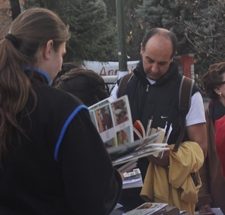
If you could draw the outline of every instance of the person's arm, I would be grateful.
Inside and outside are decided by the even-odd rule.
[[[208,147],[207,142],[208,144],[207,126],[204,122],[199,124],[195,124],[195,125],[188,126],[188,134],[190,138],[190,140],[192,140],[199,143],[199,144],[203,150],[206,159],[204,163],[204,164],[200,170],[200,174],[202,182],[202,185],[199,191],[198,208],[200,214],[206,214],[212,215],[213,213],[210,206],[211,200],[209,191],[208,186],[208,174],[207,172],[209,167],[206,165],[208,164],[207,157],[207,153]],[[192,100],[192,108],[190,112],[189,110],[189,114],[186,119],[190,125],[191,124],[192,124],[194,120],[193,119],[201,121],[201,119],[203,120],[202,114],[203,116],[202,98],[198,95],[200,94],[195,94]],[[196,107],[201,107],[197,110]],[[205,107],[204,109],[204,116],[205,114]]]
[[[206,158],[207,152],[207,131],[205,115],[205,111],[202,97],[200,93],[198,92],[194,94],[191,99],[191,105],[188,113],[186,117],[186,122],[188,138],[191,141],[197,142],[201,147],[204,153],[204,154]]]
[[[59,157],[62,168],[62,178],[64,185],[66,203],[75,214],[93,214],[103,215],[109,213],[117,203],[122,185],[120,176],[117,171],[113,167],[110,158],[97,131],[91,121],[87,111],[81,111],[72,121],[68,128],[59,153]]]
[[[192,141],[197,142],[201,147],[203,151],[205,158],[207,154],[207,136],[206,123],[201,123],[199,124],[192,125],[187,127],[187,131],[189,140]]]
[[[116,83],[112,90],[110,94],[110,99],[111,97],[112,101],[115,101],[118,97],[117,96],[118,88],[118,84]]]
[[[207,151],[207,132],[205,114],[204,106],[203,101],[201,94],[198,92],[192,96],[191,101],[191,105],[188,113],[186,117],[186,123],[188,138],[188,140],[196,142],[200,145],[203,151],[205,157],[206,157]],[[165,152],[163,156],[158,157],[150,156],[149,159],[156,164],[161,166],[166,167],[169,165],[169,152]]]

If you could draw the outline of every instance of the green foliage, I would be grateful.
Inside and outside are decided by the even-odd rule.
[[[225,59],[225,20],[225,1],[221,0],[197,0],[193,1],[183,0],[143,0],[143,4],[137,9],[137,13],[141,20],[145,29],[148,29],[154,27],[164,27],[175,32],[178,38],[178,55],[191,53],[195,54],[196,62],[195,72],[199,73],[200,75],[205,72],[210,64],[220,61]]]
[[[136,8],[140,5],[141,5],[143,0],[121,0],[124,4],[124,22],[125,26],[124,27],[125,31],[126,43],[126,49],[128,57],[128,60],[135,60],[139,59],[140,43],[141,40],[143,36],[143,28],[140,22],[139,23],[139,18],[136,13]],[[112,20],[113,23],[116,27],[116,0],[103,0],[106,4],[108,13],[108,17]]]
[[[57,12],[64,21],[69,24],[71,33],[71,38],[69,42],[68,47],[66,59],[68,61],[73,61],[94,60],[107,61],[116,57],[116,41],[115,28],[107,17],[106,8],[105,3],[101,0],[73,0],[55,1],[57,0],[35,1],[32,2],[37,5],[38,4],[53,10]]]
[[[221,61],[224,61],[225,57],[225,14],[225,2],[217,0],[218,1],[207,1],[207,4],[203,5],[199,5],[198,11],[194,13],[191,21],[185,23],[186,29],[185,36],[187,40],[192,46],[195,54],[196,54],[196,58],[197,62],[196,63],[197,67],[200,71],[200,73],[204,73],[207,69],[210,64]]]
[[[102,0],[97,0],[93,1],[87,0],[83,0],[81,1],[77,1],[72,4],[70,2],[69,4],[64,1],[63,10],[65,14],[68,14],[65,18],[68,24],[70,22],[70,28],[73,33],[70,42],[70,52],[76,59],[80,60],[84,59],[93,60],[108,60],[114,56],[115,56],[115,49],[116,45],[115,38],[115,30],[112,25],[107,18],[106,10],[106,6]]]
[[[125,9],[124,7],[125,13],[126,25],[127,51],[127,55],[130,57],[129,60],[136,60],[140,58],[140,44],[144,34],[144,30],[142,25],[139,20],[139,18],[136,13],[136,8],[142,4],[142,0],[125,0]]]
[[[195,67],[195,72],[201,74],[205,72],[210,64],[220,61],[225,59],[225,0],[196,0],[192,1],[186,0],[123,0],[124,4],[126,40],[127,55],[130,56],[130,60],[137,60],[139,57],[140,44],[144,33],[150,28],[155,27],[165,27],[175,32],[178,38],[178,55],[187,54],[191,53],[195,55],[196,62]],[[31,4],[38,4],[58,12],[69,24],[72,32],[72,37],[69,44],[68,55],[69,59],[84,60],[82,59],[97,60],[117,60],[116,52],[117,48],[116,43],[117,39],[116,22],[116,0],[84,0],[66,0],[62,1],[58,0],[29,0]]]

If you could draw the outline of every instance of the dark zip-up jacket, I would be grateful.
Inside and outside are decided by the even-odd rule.
[[[3,161],[0,171],[0,215],[65,215],[80,214],[85,215],[94,214],[103,215],[108,214],[116,204],[121,188],[121,178],[112,166],[111,161],[104,147],[103,143],[94,126],[91,122],[87,108],[76,99],[66,93],[53,88],[42,82],[43,81],[32,80],[32,86],[37,96],[37,104],[33,110],[35,100],[31,95],[25,108],[18,116],[19,123],[23,130],[23,134],[15,131],[12,136],[11,141],[11,146]]]
[[[153,84],[150,84],[143,69],[142,62],[140,62],[134,71],[134,74],[128,82],[126,92],[127,96],[128,95],[133,121],[140,119],[146,129],[149,119],[152,119],[152,127],[155,128],[159,127],[163,128],[167,125],[171,125],[173,129],[168,141],[169,144],[175,143],[177,137],[178,137],[180,129],[179,124],[179,90],[182,78],[182,75],[178,72],[178,68],[175,63],[171,63],[170,67],[168,72]],[[196,92],[198,88],[194,87],[192,94]]]

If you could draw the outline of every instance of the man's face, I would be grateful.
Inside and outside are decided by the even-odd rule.
[[[143,63],[143,67],[147,77],[153,80],[157,80],[168,71],[170,64],[172,61],[172,44],[170,40],[160,35],[156,35],[149,39],[145,46],[141,48],[141,55]]]

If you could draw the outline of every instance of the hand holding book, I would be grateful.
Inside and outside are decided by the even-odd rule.
[[[137,160],[142,157],[153,155],[156,157],[163,151],[168,150],[167,145],[165,142],[165,129],[157,128],[151,128],[152,119],[150,119],[146,132],[140,120],[135,121],[133,125],[132,120],[128,98],[126,95],[121,97],[114,101],[112,101],[108,98],[97,103],[89,107],[90,114],[91,118],[99,133],[104,143],[106,148],[112,159],[114,165],[118,165]],[[139,137],[139,140],[134,141],[133,132]]]
[[[141,139],[143,139],[154,134],[158,133],[157,137],[155,140],[155,142],[166,143],[164,142],[168,139],[167,134],[168,136],[168,132],[166,132],[166,128],[167,129],[169,130],[166,125],[165,129],[160,128],[154,129],[156,128],[151,128],[152,120],[153,119],[150,119],[147,127],[146,132],[140,120],[136,120],[134,123],[134,133]],[[169,151],[162,151],[157,153],[157,150],[156,152],[148,156],[148,160],[152,162],[157,165],[159,165],[163,167],[167,167],[169,164]],[[152,143],[153,144],[154,144],[153,140]]]
[[[169,165],[169,152],[170,154],[169,150],[167,151],[163,151],[161,155],[156,157],[154,155],[150,155],[148,158],[148,160],[157,165],[164,167],[168,167]]]

